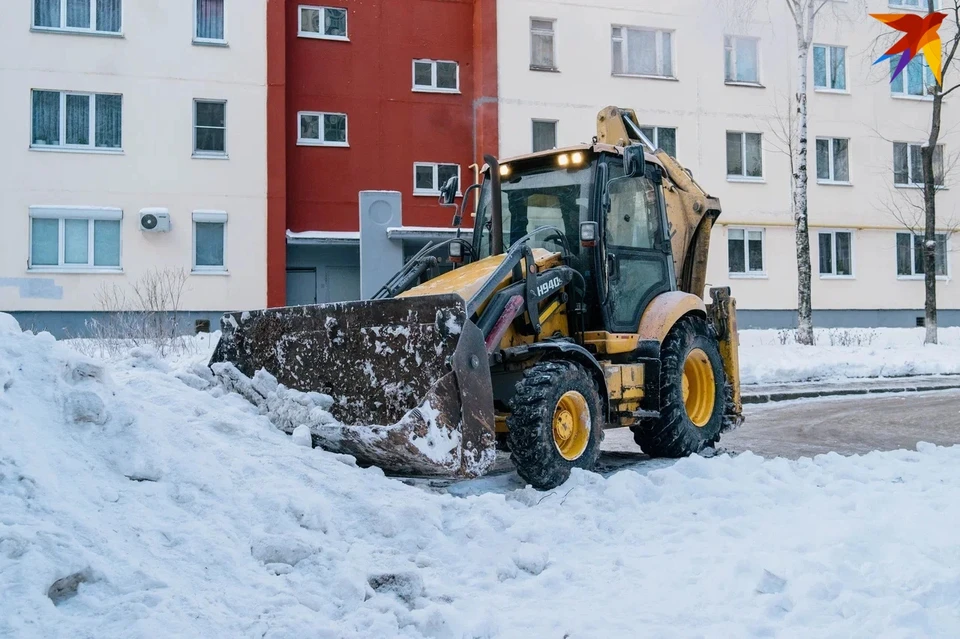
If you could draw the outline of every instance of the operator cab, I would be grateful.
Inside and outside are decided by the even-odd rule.
[[[603,309],[585,317],[585,330],[625,333],[636,332],[642,312],[657,294],[677,289],[662,188],[661,169],[655,157],[644,154],[640,145],[623,146],[587,145],[535,154],[489,166],[480,193],[474,232],[474,257],[480,259],[498,253],[499,239],[503,250],[530,233],[535,233],[528,245],[563,254],[566,263],[584,276],[586,309]],[[501,238],[494,232],[495,208],[492,195],[497,189],[499,176]]]

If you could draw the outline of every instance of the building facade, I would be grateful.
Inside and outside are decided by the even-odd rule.
[[[636,109],[648,136],[687,166],[706,190],[719,198],[724,209],[713,237],[708,273],[709,285],[733,287],[744,327],[783,327],[795,324],[797,265],[791,205],[791,164],[786,143],[795,93],[796,34],[786,3],[685,0],[670,2],[499,0],[500,154],[505,157],[557,146],[588,142],[595,133],[597,111],[608,103]],[[871,64],[890,43],[881,36],[888,28],[866,14],[915,10],[916,0],[867,0],[863,2],[829,2],[819,16],[809,63],[809,214],[815,324],[822,326],[914,326],[923,315],[924,283],[915,230],[920,230],[919,147],[930,127],[929,71],[919,57],[891,84],[889,66]],[[953,278],[960,266],[951,232],[957,225],[958,183],[956,126],[960,112],[949,103],[944,107],[941,146],[944,190],[938,194],[938,301],[941,325],[960,323],[960,290]]]
[[[164,272],[183,281],[177,304],[187,319],[216,320],[223,311],[262,307],[266,302],[266,210],[267,182],[266,113],[266,0],[197,0],[177,4],[152,0],[93,0],[86,2],[35,0],[4,3],[0,30],[0,188],[4,233],[0,245],[0,310],[13,312],[25,328],[41,328],[59,335],[82,334],[85,320],[107,310],[140,310],[134,290]]]
[[[457,174],[463,187],[474,182],[475,168],[484,153],[497,153],[496,0],[340,0],[332,5],[271,1],[268,18],[270,91],[269,105],[270,187],[270,305],[299,304],[356,299],[360,296],[359,191],[398,191],[400,205],[386,228],[372,229],[379,234],[388,233],[409,252],[425,241],[449,234],[451,211],[437,205],[440,184]]]

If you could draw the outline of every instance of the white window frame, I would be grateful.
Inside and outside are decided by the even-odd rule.
[[[729,174],[729,167],[725,167],[727,181],[735,182],[761,183],[765,182],[765,174],[766,164],[762,132],[735,130],[725,131],[724,144],[726,144],[726,134],[732,133],[740,135],[741,162],[743,169],[743,174]],[[760,135],[761,176],[750,176],[746,175],[746,151],[745,134],[749,133]],[[724,146],[724,160],[726,165],[726,146]]]
[[[79,34],[109,37],[123,37],[124,0],[120,1],[120,25],[118,31],[103,31],[97,29],[97,23],[96,0],[90,0],[90,11],[92,27],[88,28],[66,26],[67,14],[66,8],[67,0],[60,0],[60,27],[40,26],[36,25],[36,6],[34,0],[30,0],[31,12],[31,31]]]
[[[819,167],[816,163],[819,161],[816,148],[817,141],[824,140],[829,141],[828,150],[828,168],[830,177],[827,179],[815,178],[818,184],[846,186],[852,186],[852,181],[850,161],[850,138],[838,137],[821,137],[819,136],[815,138],[814,151],[815,170],[813,175],[817,176]],[[834,144],[836,140],[843,140],[847,142],[847,166],[848,180],[835,180],[834,157]]]
[[[926,13],[927,11],[927,4],[926,0],[916,0],[916,6],[905,4],[905,0],[888,0],[888,5],[890,8],[907,11],[916,11]],[[939,0],[934,0],[934,6],[935,10],[939,10],[941,8],[941,4]]]
[[[530,39],[529,46],[530,46],[529,57],[530,62],[529,69],[537,71],[559,71],[559,65],[558,56],[559,50],[557,43],[557,18],[552,18],[531,16],[529,24]],[[533,48],[533,43],[534,35],[549,35],[545,30],[534,28],[534,21],[551,22],[551,30],[549,34],[552,38],[552,54],[554,66],[547,66],[534,64]]]
[[[822,87],[816,86],[816,73],[814,68],[812,73],[814,92],[844,94],[849,94],[849,80],[846,67],[847,55],[847,47],[844,45],[814,44],[812,49],[821,48],[825,50],[824,55],[827,86]],[[829,86],[833,79],[832,66],[833,49],[844,49],[844,77],[847,88],[841,89],[834,89]],[[812,50],[810,58],[813,65],[815,53]]]
[[[654,137],[650,140],[656,148],[660,147],[659,139],[660,129],[671,129],[674,133],[674,140],[676,145],[678,126],[655,125],[647,124],[645,125],[640,125],[639,129],[653,129],[654,133]]]
[[[767,263],[766,246],[765,227],[747,226],[728,226],[726,230],[727,251],[726,252],[728,263],[727,273],[729,278],[734,279],[767,279],[768,275],[765,268]],[[745,272],[734,272],[730,270],[729,257],[729,244],[731,240],[729,234],[731,230],[741,230],[745,233],[742,241],[744,246],[744,260]],[[750,271],[749,243],[749,232],[761,232],[761,256],[763,271]]]
[[[461,171],[461,167],[458,163],[448,162],[415,162],[413,165],[413,196],[440,196],[439,188],[443,185],[439,183],[438,171],[440,165],[454,165],[457,167],[458,187],[457,196],[462,195],[460,187],[462,178]],[[416,185],[416,179],[417,167],[429,166],[433,168],[433,181],[436,186],[435,190],[418,189]]]
[[[228,159],[227,132],[227,100],[202,98],[194,98],[192,106],[192,118],[193,122],[192,129],[193,145],[192,143],[193,152],[192,157],[203,159]],[[224,108],[224,151],[209,151],[197,149],[197,107],[198,103],[214,103],[223,104]]]
[[[915,95],[908,92],[909,65],[914,61],[910,61],[903,69],[899,77],[902,83],[903,91],[896,91],[891,80],[890,84],[890,93],[892,98],[897,99],[929,101],[933,101],[933,96],[929,91],[929,86],[924,82],[922,83],[923,91],[921,95]],[[926,71],[929,67],[924,55],[918,55],[915,59],[919,61],[922,76],[926,75]],[[888,77],[892,77],[892,71],[891,71]],[[895,61],[895,57],[890,59]]]
[[[63,272],[114,273],[123,271],[123,246],[122,209],[102,207],[64,206],[29,206],[28,253],[28,272]],[[33,219],[55,219],[59,221],[58,240],[58,265],[33,265]],[[104,221],[118,221],[121,225],[118,252],[119,266],[94,266],[95,232],[94,221]],[[88,264],[64,264],[65,247],[64,235],[65,231],[64,220],[86,220],[88,224]]]
[[[756,47],[757,73],[757,77],[756,81],[745,81],[726,78],[726,69],[724,66],[724,84],[734,86],[762,87],[762,53],[760,45],[761,39],[758,37],[728,34],[724,34],[723,46],[724,56],[724,65],[725,65],[727,45],[727,39],[731,39],[731,56],[733,76],[736,76],[737,63],[736,56],[736,40],[749,40],[754,42]]]
[[[50,89],[31,89],[31,103],[29,135],[29,146],[31,150],[57,152],[73,152],[115,154],[123,154],[123,94],[115,93],[96,93]],[[59,144],[53,145],[35,144],[33,140],[33,132],[34,97],[36,92],[58,93],[60,97],[59,112]],[[112,96],[119,96],[121,100],[120,140],[121,144],[118,148],[96,146],[96,100],[99,95]],[[88,138],[91,142],[87,145],[71,144],[66,144],[66,99],[67,95],[82,96],[90,97],[89,108],[89,121]]]
[[[297,118],[297,145],[305,146],[349,147],[349,119],[346,113],[330,112],[300,111]],[[326,141],[324,138],[325,134],[324,119],[326,115],[340,116],[344,116],[345,130],[345,139],[343,142],[337,141]],[[302,118],[305,116],[315,116],[319,117],[319,139],[305,138],[302,137]]]
[[[228,16],[228,0],[223,0],[224,9],[223,10],[223,39],[209,38],[202,38],[197,36],[198,26],[197,16],[198,12],[198,4],[200,0],[193,0],[193,17],[192,22],[193,26],[192,43],[199,45],[222,46],[227,46],[228,42],[228,34],[227,30]]]
[[[298,31],[298,37],[317,39],[340,41],[349,41],[349,10],[345,7],[339,7],[319,5],[312,5],[300,4],[297,9]],[[302,21],[303,9],[316,10],[320,11],[320,26],[322,31],[325,24],[325,14],[326,10],[341,10],[345,12],[345,29],[346,35],[342,36],[328,35],[321,32],[304,31]]]
[[[559,142],[559,133],[558,120],[554,119],[536,118],[531,118],[531,152],[539,152],[537,151],[533,151],[535,144],[535,139],[534,130],[535,124],[539,123],[552,124],[554,131],[554,136],[556,143],[553,149],[558,148]]]
[[[450,60],[414,59],[411,66],[412,76],[412,92],[457,94],[461,93],[460,88],[460,70],[458,62]],[[456,67],[456,88],[441,88],[437,86],[437,67],[438,63],[454,64]],[[431,64],[431,85],[418,85],[416,82],[416,64]]]
[[[915,232],[908,230],[896,231],[894,245],[894,271],[898,280],[910,281],[921,280],[925,280],[925,273],[915,273],[915,244],[912,240],[910,246],[910,257],[911,275],[905,275],[899,274],[897,267],[897,243],[896,236],[905,235],[920,237],[922,241],[925,235],[923,232]],[[944,232],[936,232],[935,237],[940,235],[945,237],[945,258],[946,275],[936,275],[937,281],[947,281],[951,279],[952,271],[950,262],[951,246],[951,234]]]
[[[611,29],[611,75],[618,77],[638,77],[642,78],[674,80],[678,78],[676,62],[676,31],[672,29],[665,29],[619,24],[612,24]],[[655,33],[655,44],[656,66],[661,73],[653,74],[632,73],[627,70],[627,62],[629,58],[627,38],[623,30],[630,30]],[[671,41],[670,56],[671,75],[662,74],[664,60],[663,49],[663,33],[669,33]],[[621,66],[622,72],[613,72],[613,42],[620,42]],[[621,30],[619,36],[615,35],[617,29]]]
[[[923,188],[923,182],[912,182],[912,155],[910,149],[912,147],[923,147],[925,143],[910,142],[895,140],[893,143],[893,160],[894,186],[897,188]],[[907,183],[896,183],[896,157],[895,153],[897,144],[905,144],[907,147]],[[935,190],[947,190],[946,183],[946,155],[945,146],[943,143],[936,145],[942,149],[942,160],[944,165],[943,178],[943,183],[935,186]]]
[[[835,229],[817,229],[817,268],[820,279],[856,279],[855,233],[853,229],[837,228]],[[851,273],[848,275],[837,274],[837,250],[836,233],[846,233],[850,235],[850,259]],[[820,247],[819,238],[821,234],[831,235],[832,265],[832,273],[820,273],[819,256]]]
[[[227,266],[228,257],[227,232],[228,216],[227,212],[218,210],[193,210],[192,215],[192,263],[191,274],[198,275],[222,275],[229,274]],[[197,265],[197,238],[196,225],[198,222],[223,224],[223,266]]]

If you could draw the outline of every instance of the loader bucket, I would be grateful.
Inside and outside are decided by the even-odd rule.
[[[316,440],[326,449],[353,455],[362,463],[375,465],[394,473],[474,477],[483,474],[496,459],[492,385],[482,331],[467,318],[465,301],[458,295],[442,295],[279,308],[225,315],[221,321],[222,337],[209,363],[230,362],[249,378],[263,368],[285,386],[305,392],[316,391],[335,398],[330,411],[340,424],[308,424]]]

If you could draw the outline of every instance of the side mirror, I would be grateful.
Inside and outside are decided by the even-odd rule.
[[[446,205],[453,204],[455,201],[456,196],[459,189],[459,179],[457,176],[453,176],[446,181],[446,182],[440,189],[440,199],[441,203]]]
[[[624,165],[627,175],[634,177],[643,175],[645,165],[644,148],[642,144],[634,144],[624,148]]]
[[[597,246],[598,226],[598,222],[582,222],[580,225],[580,240],[581,246],[589,248]]]

